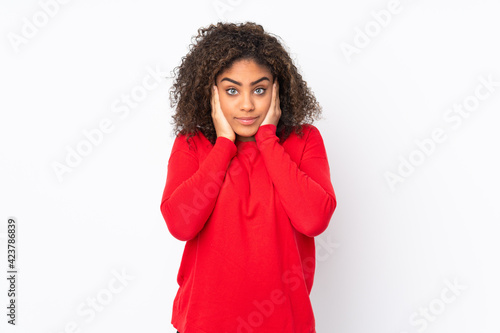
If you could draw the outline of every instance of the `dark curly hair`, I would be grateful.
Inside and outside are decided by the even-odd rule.
[[[320,117],[322,109],[307,84],[302,78],[288,53],[275,36],[265,31],[261,25],[251,22],[237,24],[220,22],[214,25],[198,29],[198,35],[193,38],[187,55],[182,58],[181,65],[173,69],[175,79],[170,91],[170,101],[171,107],[175,107],[174,122],[174,134],[187,134],[187,141],[199,131],[214,145],[217,137],[211,114],[211,88],[215,82],[216,77],[238,60],[249,59],[268,68],[274,77],[278,79],[280,100],[281,116],[277,125],[277,135],[282,143],[293,131],[302,137],[302,125],[309,123]]]

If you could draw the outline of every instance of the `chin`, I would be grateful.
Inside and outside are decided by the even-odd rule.
[[[257,132],[258,126],[254,128],[248,128],[242,131],[240,130],[236,132],[235,130],[236,135],[237,134],[241,137],[249,138],[254,136]]]

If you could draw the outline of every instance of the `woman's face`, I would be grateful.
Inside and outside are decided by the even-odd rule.
[[[252,60],[241,59],[237,61],[230,67],[217,76],[216,81],[221,109],[226,119],[236,134],[236,140],[243,141],[255,141],[254,135],[265,118],[271,103],[273,79],[272,74],[266,67],[257,64]]]

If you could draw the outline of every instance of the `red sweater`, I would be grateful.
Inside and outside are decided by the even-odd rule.
[[[329,166],[323,140],[317,128],[312,125],[305,125],[302,139],[293,132],[281,145],[276,134],[276,125],[268,124],[259,127],[254,141],[233,141],[219,136],[213,146],[201,132],[193,137],[189,146],[184,135],[176,136],[168,163],[167,179],[160,207],[170,233],[176,238],[186,242],[177,278],[179,286],[173,305],[172,325],[182,333],[315,333],[315,320],[309,296],[313,283],[315,267],[315,247],[314,238],[326,229],[336,206],[336,197],[331,183]]]

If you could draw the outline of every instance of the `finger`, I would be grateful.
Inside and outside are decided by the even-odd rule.
[[[273,88],[271,102],[271,107],[270,105],[271,110],[274,109],[275,105],[276,97],[276,80],[273,84]]]
[[[216,103],[217,97],[217,87],[214,85],[212,89],[212,96],[211,101],[212,111],[212,115],[215,115],[216,111],[216,107],[217,107]]]
[[[215,91],[215,86],[212,86],[211,99],[210,101],[213,108],[214,103]]]
[[[276,80],[276,112],[278,117],[281,117],[280,98],[279,93],[279,83],[277,79]]]
[[[220,104],[218,92],[218,88],[216,86],[215,91],[214,100],[215,108],[215,112],[217,112],[218,113],[220,109]]]

